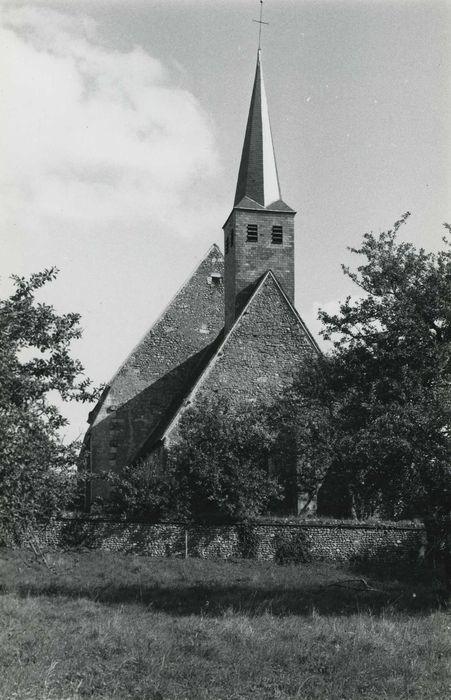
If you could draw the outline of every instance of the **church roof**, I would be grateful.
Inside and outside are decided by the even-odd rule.
[[[275,202],[280,202],[282,199],[271,130],[261,59],[261,50],[259,49],[257,57],[257,63],[249,113],[241,159],[235,197],[234,206],[246,206],[249,199],[255,204],[252,208],[257,208],[256,204],[266,208]]]
[[[223,289],[222,280],[224,272],[223,254],[217,245],[213,244],[191,275],[181,287],[154,323],[137,344],[107,384],[106,389],[111,391],[114,385],[116,393],[120,393],[122,403],[130,399],[141,389],[145,388],[151,380],[158,379],[174,366],[178,366],[194,354],[202,350],[211,343],[223,326]],[[219,275],[221,284],[215,285],[211,276]]]
[[[117,466],[126,464],[142,442],[176,407],[213,351],[224,322],[223,254],[214,244],[189,279],[180,289],[160,316],[132,351],[107,385],[97,405],[90,415],[91,431],[100,436],[104,431],[106,441],[110,423],[121,422],[121,434],[115,447],[116,462]],[[104,459],[101,455],[95,459]]]

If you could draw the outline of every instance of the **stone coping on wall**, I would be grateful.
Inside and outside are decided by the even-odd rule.
[[[77,512],[68,512],[54,519],[57,521],[61,521],[100,522],[120,524],[137,524],[147,526],[172,526],[183,527],[187,529],[196,528],[236,527],[242,525],[247,525],[253,527],[265,527],[288,528],[293,527],[306,528],[319,528],[324,529],[331,528],[375,530],[410,530],[421,531],[425,529],[424,523],[416,520],[408,521],[395,521],[371,520],[363,521],[346,519],[314,518],[298,518],[294,516],[285,518],[271,517],[262,517],[248,520],[210,521],[196,521],[188,522],[177,520],[148,521],[141,519],[135,519],[104,514],[88,514]]]
[[[395,529],[406,530],[424,530],[423,523],[415,521],[368,521],[324,519],[294,519],[288,518],[277,520],[265,519],[252,521],[252,524],[258,526],[287,527],[320,528],[367,529],[368,530],[391,530]]]

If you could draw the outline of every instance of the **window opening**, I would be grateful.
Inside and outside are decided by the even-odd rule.
[[[227,237],[225,241],[225,253],[227,254],[229,250],[229,238]]]
[[[258,228],[257,224],[248,224],[247,227],[247,241],[250,242],[257,242],[258,240]]]
[[[273,226],[272,229],[272,236],[271,240],[272,244],[279,244],[279,245],[283,243],[283,230],[282,226]]]
[[[234,243],[234,229],[231,229],[230,236],[230,247],[233,247]]]
[[[213,272],[210,277],[209,280],[210,284],[211,284],[215,286],[219,286],[220,285],[222,281],[222,277],[221,273]]]

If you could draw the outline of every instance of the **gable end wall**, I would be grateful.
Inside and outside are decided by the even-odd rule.
[[[270,400],[272,394],[279,393],[292,384],[294,378],[299,371],[303,359],[317,353],[317,348],[302,326],[295,312],[283,295],[272,276],[268,275],[257,290],[202,377],[197,388],[191,396],[191,404],[222,396],[234,405]],[[177,418],[166,433],[169,443],[177,440]]]

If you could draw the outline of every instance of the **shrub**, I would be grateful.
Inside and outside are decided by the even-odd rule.
[[[280,565],[306,563],[311,560],[311,555],[309,550],[310,546],[308,536],[304,530],[300,529],[295,531],[283,531],[277,534],[275,538],[275,561]]]

